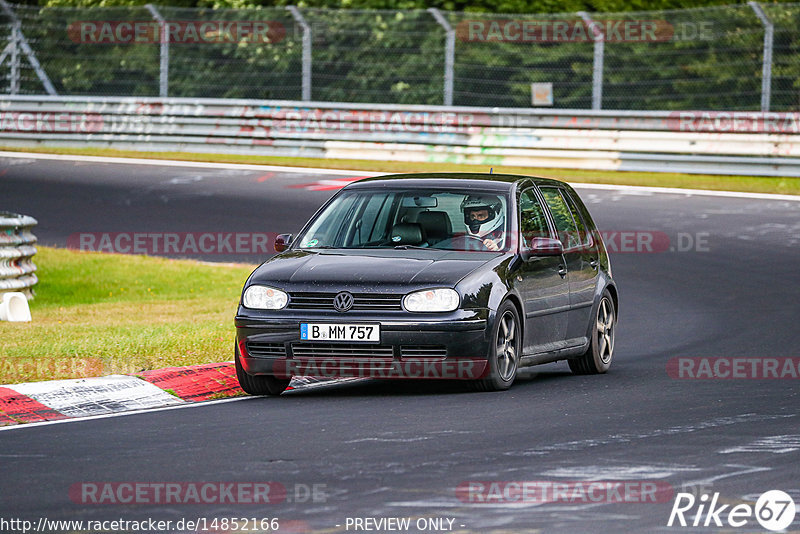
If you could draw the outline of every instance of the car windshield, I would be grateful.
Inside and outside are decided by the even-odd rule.
[[[508,249],[508,203],[504,194],[456,189],[438,190],[359,190],[341,192],[314,220],[306,232],[299,237],[299,247],[305,249],[335,248],[340,249],[397,248],[426,248],[450,250],[487,251],[504,251]]]

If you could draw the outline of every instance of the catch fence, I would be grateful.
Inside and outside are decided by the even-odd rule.
[[[156,5],[121,7],[44,7],[0,2],[0,92],[7,94],[36,94],[96,96],[140,96],[286,100],[386,104],[529,108],[643,110],[724,110],[797,111],[800,107],[800,3],[757,3],[678,10],[609,13],[495,14],[418,10],[347,10],[263,7],[235,9],[186,8]]]

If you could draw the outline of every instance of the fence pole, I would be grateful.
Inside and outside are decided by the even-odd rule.
[[[311,101],[312,83],[312,39],[311,28],[296,6],[287,6],[286,8],[301,28],[302,32],[302,101]]]
[[[10,76],[10,82],[9,93],[15,95],[19,93],[20,83],[20,64],[19,45],[20,23],[17,21],[12,24],[11,41]]]
[[[593,35],[594,45],[592,92],[592,110],[600,110],[602,106],[603,77],[604,63],[604,46],[605,38],[603,33],[599,27],[585,11],[581,11],[577,13],[583,20]]]
[[[0,0],[0,8],[12,22],[15,46],[17,61],[19,57],[19,49],[24,53],[30,64],[49,95],[58,95],[52,83],[47,74],[41,66],[34,52],[28,43],[21,28],[21,23],[15,12],[5,0]],[[12,55],[12,70],[14,61]],[[17,63],[17,69],[20,64]]]
[[[772,59],[773,52],[774,30],[774,25],[766,15],[758,2],[754,1],[749,1],[748,3],[764,26],[764,41],[763,50],[762,73],[761,111],[766,112],[770,111],[771,97]]]
[[[445,55],[444,78],[444,95],[443,100],[445,106],[452,106],[453,102],[454,72],[455,36],[455,31],[447,20],[437,8],[429,8],[428,10],[437,22],[445,31]]]
[[[153,18],[158,22],[159,26],[160,55],[159,96],[163,98],[168,97],[169,74],[169,34],[166,22],[155,6],[151,4],[146,4],[145,7],[150,13]]]

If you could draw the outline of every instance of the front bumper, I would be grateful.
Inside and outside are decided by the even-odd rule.
[[[446,314],[410,314],[405,312],[377,314],[307,312],[300,314],[296,312],[281,313],[255,311],[240,308],[240,313],[235,319],[239,359],[244,370],[250,375],[271,375],[283,378],[299,375],[329,378],[348,377],[435,379],[476,379],[485,376],[487,368],[489,311],[485,309],[461,310]],[[310,342],[300,340],[300,323],[359,323],[380,324],[380,343],[358,345],[339,342]],[[248,346],[272,346],[271,355],[258,354]],[[347,346],[357,347],[353,355],[345,355]],[[302,355],[294,353],[295,347],[302,347]]]

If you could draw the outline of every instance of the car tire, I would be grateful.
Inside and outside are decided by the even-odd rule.
[[[472,381],[471,384],[476,391],[499,391],[509,389],[515,380],[519,364],[522,342],[522,330],[517,309],[510,301],[503,302],[497,312],[488,353],[488,377]]]
[[[238,346],[235,350],[235,366],[237,378],[241,388],[247,393],[251,395],[280,395],[289,385],[291,379],[281,379],[268,375],[249,375],[244,369],[240,361],[240,356]]]
[[[576,359],[569,359],[568,363],[572,373],[580,375],[606,373],[612,363],[616,325],[616,312],[613,300],[608,290],[605,290],[598,305],[591,328],[592,335],[589,345],[585,353]]]

